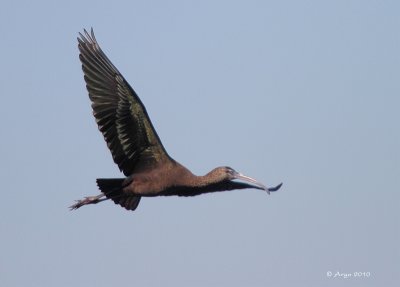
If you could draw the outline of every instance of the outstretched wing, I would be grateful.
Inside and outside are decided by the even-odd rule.
[[[144,106],[135,92],[120,73],[103,52],[96,40],[92,29],[90,34],[84,29],[84,35],[80,33],[79,42],[78,46],[80,53],[79,57],[81,61],[87,88],[92,104],[93,113],[99,128],[112,154],[113,159],[123,173],[128,176],[137,171],[152,167],[165,160],[172,160],[168,155],[163,146],[149,118]]]

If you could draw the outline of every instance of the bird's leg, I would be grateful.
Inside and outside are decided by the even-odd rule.
[[[76,200],[76,204],[73,205],[69,207],[71,209],[69,210],[74,210],[84,205],[92,204],[96,204],[107,199],[103,193],[96,196],[88,196],[81,200]]]

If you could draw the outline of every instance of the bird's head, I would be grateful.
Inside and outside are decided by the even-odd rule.
[[[281,187],[282,183],[274,187],[270,188],[266,187],[265,185],[253,178],[245,175],[236,171],[232,168],[231,167],[223,166],[224,167],[219,167],[213,170],[211,173],[213,173],[215,177],[222,181],[229,181],[240,180],[245,182],[246,183],[235,182],[235,183],[243,185],[242,189],[243,188],[250,187],[267,191],[268,195],[271,192],[276,191]],[[234,188],[241,188],[238,186]]]

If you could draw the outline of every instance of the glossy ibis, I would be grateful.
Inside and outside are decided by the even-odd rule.
[[[90,35],[85,29],[78,39],[79,57],[81,61],[86,85],[92,105],[93,113],[99,128],[112,154],[113,160],[126,177],[110,179],[97,179],[97,184],[102,193],[100,195],[86,197],[70,207],[72,210],[88,204],[94,204],[109,199],[128,210],[136,210],[141,197],[147,197],[175,195],[180,196],[193,196],[206,193],[237,189],[253,188],[263,190],[269,193],[278,190],[282,184],[269,188],[252,178],[242,174],[229,167],[218,167],[203,176],[196,176],[183,166],[170,157],[163,146],[140,99],[122,75],[102,51],[96,39],[92,28]]]

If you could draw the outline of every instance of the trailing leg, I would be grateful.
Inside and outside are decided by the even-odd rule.
[[[100,202],[108,199],[108,197],[107,199],[103,193],[96,196],[88,196],[81,200],[76,200],[76,203],[68,208],[70,208],[70,210],[74,210],[79,208],[84,205],[92,204],[96,204]]]

